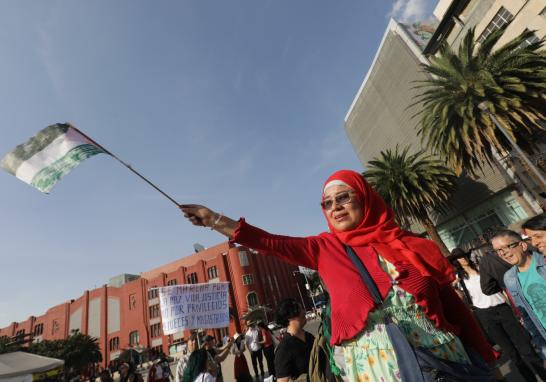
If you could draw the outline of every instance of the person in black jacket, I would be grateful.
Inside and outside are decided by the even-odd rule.
[[[483,256],[480,262],[480,283],[482,291],[485,295],[492,295],[499,292],[503,292],[505,288],[503,277],[507,270],[511,268],[511,265],[506,262],[496,255],[492,253],[488,253]]]

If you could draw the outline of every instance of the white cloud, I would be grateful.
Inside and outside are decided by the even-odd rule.
[[[391,9],[388,16],[396,19],[403,22],[410,22],[427,18],[427,0],[395,0]]]

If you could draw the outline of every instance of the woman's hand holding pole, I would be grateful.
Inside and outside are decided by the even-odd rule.
[[[179,207],[184,214],[184,215],[193,225],[211,228],[212,229],[224,235],[229,238],[233,237],[236,227],[237,229],[238,222],[220,213],[215,212],[205,206],[193,204],[187,204],[183,205],[179,205]]]

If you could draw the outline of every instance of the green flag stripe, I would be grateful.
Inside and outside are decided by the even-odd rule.
[[[74,168],[80,163],[91,156],[105,152],[93,144],[83,144],[72,149],[61,158],[56,161],[49,166],[44,168],[36,174],[32,180],[31,185],[35,187],[42,192],[49,193],[50,191],[60,179]]]
[[[66,133],[70,127],[66,124],[55,124],[47,127],[39,132],[33,137],[26,142],[17,146],[14,150],[6,155],[0,162],[0,166],[10,173],[15,175],[18,168],[22,163],[30,158],[37,153],[41,151],[59,136]]]

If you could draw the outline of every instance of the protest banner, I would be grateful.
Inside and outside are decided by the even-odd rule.
[[[173,334],[182,330],[217,328],[229,327],[229,282],[222,282],[220,283],[190,284],[161,287],[159,289],[160,308],[161,312],[163,331],[164,335]]]

